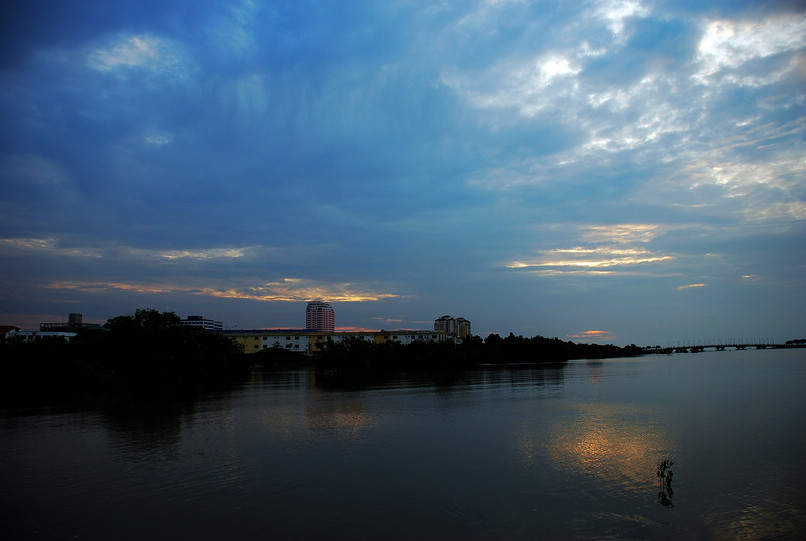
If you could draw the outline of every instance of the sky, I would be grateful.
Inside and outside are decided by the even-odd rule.
[[[322,298],[335,308],[337,329],[428,329],[444,314],[470,319],[473,334],[537,335],[581,342],[648,345],[726,341],[779,341],[806,337],[806,7],[802,2],[597,0],[575,2],[512,0],[424,1],[85,1],[38,0],[4,3],[0,25],[0,323],[36,329],[39,322],[65,321],[72,311],[95,323],[145,307],[216,319],[229,329],[304,328],[306,301]]]

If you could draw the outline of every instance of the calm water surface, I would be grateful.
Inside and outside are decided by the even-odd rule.
[[[800,539],[806,532],[806,350],[749,350],[574,362],[562,366],[479,369],[447,384],[408,376],[361,389],[323,389],[308,370],[256,374],[246,385],[192,404],[118,407],[92,411],[57,410],[4,413],[0,420],[0,536],[4,539],[347,539]],[[675,461],[672,506],[660,505],[655,467],[662,458]]]

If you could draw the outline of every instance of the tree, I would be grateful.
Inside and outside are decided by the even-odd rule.
[[[240,348],[225,336],[202,329],[183,325],[175,313],[139,308],[134,314],[110,319],[104,329],[90,330],[80,333],[69,342],[62,340],[41,340],[31,344],[4,343],[0,348],[0,382],[1,397],[7,400],[34,399],[107,394],[119,396],[123,393],[167,397],[190,396],[206,389],[223,387],[246,376],[248,369],[248,361]]]
[[[120,329],[129,329],[140,328],[153,330],[158,329],[166,329],[180,324],[181,319],[175,312],[160,312],[154,309],[137,309],[134,315],[128,316],[118,316],[111,319],[105,324],[106,328],[111,330]]]

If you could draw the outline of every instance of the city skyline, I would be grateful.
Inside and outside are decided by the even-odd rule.
[[[206,316],[237,328],[278,327],[299,321],[306,302],[319,299],[335,307],[341,329],[429,328],[441,314],[461,314],[473,322],[473,333],[557,337],[578,342],[661,344],[704,338],[802,339],[806,327],[806,58],[806,11],[800,2],[591,0],[584,3],[480,0],[433,2],[210,2],[190,7],[183,2],[16,2],[2,8],[0,43],[0,324],[28,328],[75,311],[94,324],[142,308]]]
[[[208,318],[203,315],[188,315],[184,317],[170,310],[165,311],[179,316],[181,324],[217,331],[226,330],[306,331],[329,332],[378,332],[399,330],[404,331],[426,331],[431,328],[462,337],[470,335],[470,321],[465,318],[452,318],[448,314],[434,319],[428,329],[420,328],[396,328],[392,329],[374,328],[344,327],[335,325],[334,311],[330,304],[319,300],[315,300],[306,303],[305,320],[305,326],[290,324],[273,327],[262,327],[258,325],[247,326],[244,330],[239,327],[228,327],[223,322]],[[84,327],[89,328],[97,328],[108,321],[102,320],[93,323],[83,324],[84,314],[78,313],[70,313],[55,322],[40,322],[27,328],[20,328],[20,330],[43,330]],[[454,328],[438,327],[438,323],[447,318],[452,319]],[[457,322],[464,326],[464,332],[457,332]]]

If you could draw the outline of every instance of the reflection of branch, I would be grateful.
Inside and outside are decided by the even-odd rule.
[[[673,490],[671,485],[673,476],[672,470],[670,469],[674,462],[667,460],[663,460],[658,464],[656,474],[659,479],[659,485],[658,500],[661,505],[669,507],[673,506],[672,500],[673,494]]]

